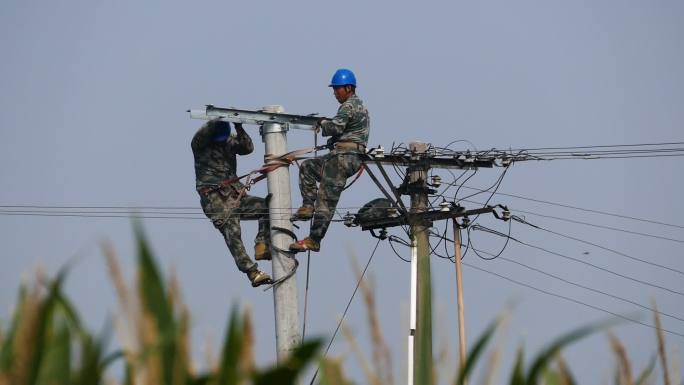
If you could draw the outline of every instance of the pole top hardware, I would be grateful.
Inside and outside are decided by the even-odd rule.
[[[418,213],[409,213],[391,218],[382,218],[360,221],[356,221],[363,231],[407,225],[414,221],[430,221],[428,222],[453,218],[457,218],[494,212],[495,206],[488,206],[469,210],[465,210],[462,206],[447,202],[450,206],[447,211],[442,208],[435,210],[429,210]]]
[[[500,208],[501,210],[501,214],[497,213],[494,209],[492,212],[494,216],[498,219],[505,221],[507,221],[511,219],[511,215],[510,211],[507,206],[500,204],[497,205],[492,207],[495,208]]]
[[[187,110],[190,114],[191,118],[206,120],[219,119],[234,123],[262,125],[265,123],[275,123],[285,125],[291,129],[314,130],[315,127],[323,117],[317,117],[316,114],[300,115],[285,113],[283,107],[279,105],[267,105],[258,110],[251,110],[239,109],[232,107],[224,108],[208,104],[202,109],[193,109]]]
[[[374,159],[380,159],[384,158],[385,152],[384,153],[384,148],[382,145],[378,145],[376,148],[372,148],[368,150],[367,154],[371,155]]]

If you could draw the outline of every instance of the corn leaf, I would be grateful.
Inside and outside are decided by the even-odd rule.
[[[161,354],[162,372],[164,384],[171,384],[173,375],[176,350],[175,330],[172,307],[162,278],[140,224],[136,222],[135,229],[135,234],[137,246],[138,259],[139,289],[144,309],[150,314],[156,323],[157,333],[160,338],[159,345],[155,350],[155,354]]]
[[[468,353],[466,361],[463,368],[459,372],[456,382],[456,385],[463,385],[466,379],[474,368],[480,357],[484,352],[486,346],[494,334],[499,323],[498,320],[491,324],[481,335]]]
[[[290,355],[284,362],[261,373],[256,374],[254,380],[254,385],[290,385],[295,384],[296,379],[313,359],[317,353],[322,343],[322,340],[317,339],[305,342],[292,351]]]
[[[209,375],[204,374],[206,375],[195,376],[194,378],[189,378],[187,382],[187,385],[205,385],[214,384],[210,381],[212,381],[212,377]]]
[[[558,372],[550,368],[546,368],[544,371],[544,384],[547,385],[560,385]]]
[[[71,363],[71,340],[72,336],[69,329],[66,325],[62,325],[56,330],[50,330],[48,333],[43,360],[41,364],[40,371],[36,381],[37,385],[71,385],[70,373]]]
[[[318,385],[351,385],[352,382],[346,379],[342,370],[342,365],[340,361],[327,359],[322,359],[320,366],[321,379]]]
[[[351,385],[352,383],[344,377],[342,366],[340,361],[327,359],[322,359],[320,365],[320,371],[321,377],[319,385]]]
[[[539,353],[533,361],[533,363],[528,372],[526,382],[527,385],[537,385],[539,377],[552,359],[566,346],[614,322],[606,323],[582,327],[564,335],[557,339]]]
[[[653,356],[649,363],[649,365],[641,372],[637,378],[635,385],[644,385],[648,383],[649,378],[654,370],[657,358],[656,356]]]
[[[36,326],[36,337],[33,342],[32,353],[29,364],[29,369],[27,373],[27,384],[36,384],[47,345],[46,342],[56,306],[57,299],[61,294],[61,286],[66,276],[67,270],[63,268],[58,274],[54,281],[50,285],[47,297],[41,304],[37,316],[38,322]]]
[[[230,385],[237,384],[240,375],[238,361],[243,346],[242,329],[242,323],[237,306],[233,306],[230,314],[229,321],[222,351],[218,375],[217,385]]]
[[[21,321],[22,314],[21,310],[26,299],[27,293],[27,289],[23,284],[19,290],[15,312],[14,312],[10,326],[6,333],[3,333],[3,341],[1,346],[0,344],[0,373],[8,373],[12,366],[14,345],[17,328]]]
[[[559,357],[558,362],[558,372],[560,383],[562,385],[576,385],[576,382],[569,368],[563,359]]]
[[[524,351],[522,347],[520,347],[517,352],[514,367],[511,373],[511,378],[509,384],[512,385],[525,385],[524,368]]]

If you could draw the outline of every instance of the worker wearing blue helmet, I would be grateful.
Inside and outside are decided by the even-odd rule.
[[[356,94],[357,81],[353,72],[348,69],[338,69],[334,74],[329,85],[333,90],[334,95],[340,105],[334,118],[320,120],[319,126],[323,136],[331,137],[327,140],[332,151],[324,156],[304,161],[300,167],[299,182],[303,203],[292,219],[299,220],[307,220],[313,217],[309,236],[289,246],[292,251],[320,251],[320,243],[326,233],[347,180],[359,171],[362,166],[361,154],[365,153],[369,135],[370,123],[369,114],[362,101]]]

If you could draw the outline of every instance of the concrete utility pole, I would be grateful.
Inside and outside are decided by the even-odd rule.
[[[294,275],[273,288],[277,355],[277,359],[280,363],[287,357],[292,349],[301,343],[301,336],[299,332],[298,305],[297,295],[296,276]],[[281,167],[267,174],[268,193],[270,194],[269,214],[271,227],[280,227],[292,231],[292,225],[289,219],[291,203],[289,167]],[[262,139],[265,144],[265,154],[278,156],[287,152],[287,126],[276,123],[264,123],[261,131]],[[294,261],[283,253],[272,247],[272,269],[274,281],[288,274],[294,267]],[[290,236],[282,232],[271,230],[271,245],[286,251],[291,241]],[[281,105],[265,106],[262,111],[270,113],[281,113],[285,111]]]
[[[466,345],[463,295],[461,249],[461,230],[455,218],[453,219],[454,235],[455,260],[457,287],[457,300],[458,320],[459,342],[459,368],[462,370],[465,365],[466,355]]]
[[[415,248],[415,262],[417,271],[415,292],[416,304],[416,313],[415,334],[413,357],[413,385],[433,384],[432,320],[431,299],[431,276],[430,265],[429,236],[428,232],[431,224],[420,216],[414,216],[411,222],[411,232],[412,244]],[[409,188],[411,204],[411,215],[426,212],[428,205],[427,174],[429,167],[426,163],[422,165],[413,165],[409,167]],[[408,146],[412,153],[423,155],[427,150],[427,144],[419,142],[413,142]]]

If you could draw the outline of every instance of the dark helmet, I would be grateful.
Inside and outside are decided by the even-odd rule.
[[[231,128],[230,123],[221,120],[217,120],[217,121],[213,123],[217,126],[215,133],[211,139],[215,142],[223,142],[227,140],[231,133]]]

